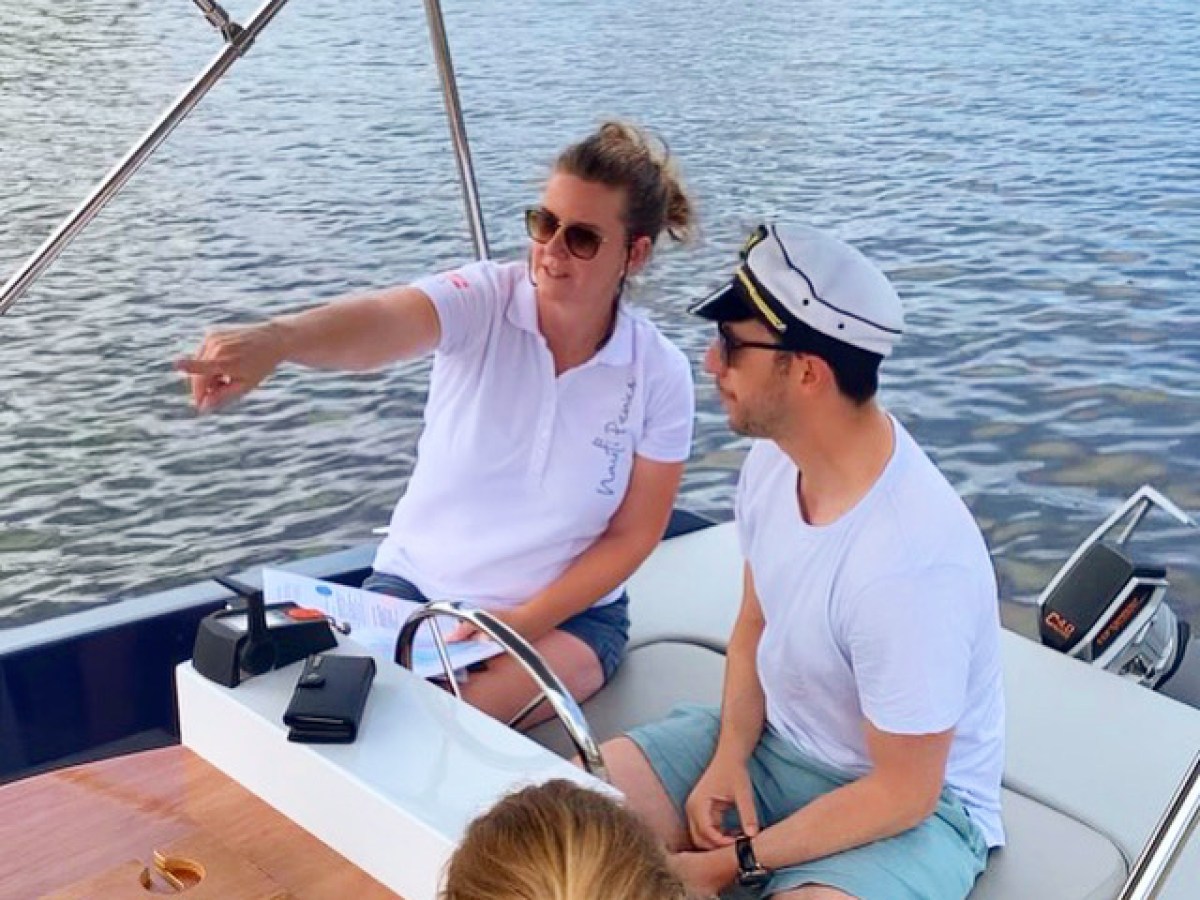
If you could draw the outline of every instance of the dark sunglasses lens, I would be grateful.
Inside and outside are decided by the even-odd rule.
[[[595,257],[603,240],[601,236],[590,228],[582,225],[568,225],[563,230],[564,241],[568,251],[578,259],[589,260]],[[533,240],[542,244],[549,243],[560,229],[561,223],[558,217],[544,208],[526,209],[525,220],[528,235]]]
[[[722,325],[718,325],[717,330],[717,337],[718,353],[720,361],[723,367],[728,367],[733,349],[731,338]]]
[[[543,209],[530,209],[526,211],[525,218],[527,232],[530,238],[539,243],[547,243],[554,237],[559,225],[558,219],[551,213]]]
[[[583,260],[589,260],[595,257],[601,244],[601,237],[591,229],[580,225],[570,225],[565,230],[564,237],[567,248],[571,254]]]

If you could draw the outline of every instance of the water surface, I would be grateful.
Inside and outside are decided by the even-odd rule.
[[[521,253],[520,210],[532,201],[555,150],[612,114],[652,123],[669,141],[702,205],[703,240],[685,250],[664,249],[636,298],[698,364],[710,332],[681,310],[720,279],[743,235],[763,216],[793,217],[836,230],[882,264],[907,302],[909,334],[885,368],[883,398],[936,459],[980,520],[996,561],[1010,623],[1028,626],[1028,602],[1077,542],[1130,490],[1151,481],[1192,512],[1200,509],[1200,311],[1200,19],[1192,0],[1144,4],[1075,0],[994,4],[882,1],[857,7],[828,0],[747,6],[720,0],[444,3],[495,254]],[[190,411],[170,360],[194,347],[206,326],[255,319],[467,260],[471,254],[421,3],[375,0],[341,4],[296,0],[134,181],[0,324],[0,627],[223,572],[362,542],[385,520],[409,473],[428,371],[422,363],[353,376],[286,369],[237,409],[200,419]],[[218,39],[186,0],[93,0],[83,7],[36,0],[0,7],[0,272],[8,275],[219,48]],[[700,372],[698,433],[682,504],[725,519],[745,442],[728,432],[711,386]],[[1161,520],[1143,541],[1147,554],[1173,568],[1177,606],[1200,625],[1199,535]],[[225,7],[245,21],[254,5],[231,1]]]

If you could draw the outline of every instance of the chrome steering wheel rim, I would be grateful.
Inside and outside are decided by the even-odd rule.
[[[541,698],[548,702],[573,743],[587,772],[606,782],[610,781],[599,747],[593,736],[580,707],[562,682],[532,645],[519,634],[487,611],[468,607],[457,601],[433,601],[411,614],[401,629],[396,645],[395,661],[407,669],[412,670],[413,643],[419,628],[428,619],[445,616],[469,623],[492,639],[521,666],[540,692]],[[431,624],[435,643],[447,678],[455,695],[461,698],[441,633]],[[534,707],[529,704],[517,717],[518,721]]]

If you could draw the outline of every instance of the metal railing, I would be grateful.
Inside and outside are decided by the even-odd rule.
[[[287,0],[265,0],[244,27],[232,22],[222,8],[210,0],[194,0],[211,24],[220,30],[226,41],[226,46],[166,110],[140,139],[0,289],[0,316],[7,312],[57,258],[69,244],[120,191],[145,162],[229,69],[249,48],[255,39],[287,2]]]
[[[289,0],[266,0],[243,26],[233,21],[215,0],[193,0],[206,18],[223,36],[227,45],[162,114],[142,137],[20,267],[0,289],[0,316],[7,312],[41,276],[71,242],[124,187],[130,179],[250,46]],[[487,259],[488,249],[481,210],[439,0],[426,0],[426,12],[454,146],[470,229],[476,252],[480,259]]]
[[[602,756],[581,709],[559,678],[526,640],[500,620],[483,610],[466,607],[450,600],[430,603],[413,613],[401,628],[396,647],[396,662],[408,669],[412,668],[413,644],[419,627],[427,620],[440,616],[445,616],[469,623],[497,642],[522,668],[534,682],[561,722],[579,754],[586,771],[606,781],[610,780]],[[457,698],[462,696],[441,633],[434,623],[430,622],[434,641],[451,689]],[[532,708],[532,704],[518,714],[517,719],[523,718]]]
[[[1200,752],[1194,758],[1166,809],[1142,850],[1118,896],[1118,900],[1152,900],[1158,896],[1181,852],[1200,819]]]
[[[489,251],[476,181],[472,164],[467,136],[457,89],[457,85],[439,0],[425,0],[425,5],[431,40],[440,80],[465,205],[468,224],[477,257],[481,260],[489,259]]]

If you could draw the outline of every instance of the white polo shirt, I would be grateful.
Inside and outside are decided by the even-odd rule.
[[[374,569],[412,580],[430,599],[461,599],[485,608],[512,608],[552,582],[602,534],[625,496],[635,455],[662,462],[684,461],[690,452],[694,407],[692,373],[687,359],[647,318],[622,308],[612,338],[591,360],[556,377],[552,355],[538,328],[535,291],[524,263],[480,262],[414,283],[432,300],[441,324],[441,339],[435,353],[416,464],[407,489],[394,510],[388,534],[375,555]],[[609,603],[621,594],[620,587],[597,603]]]

